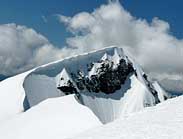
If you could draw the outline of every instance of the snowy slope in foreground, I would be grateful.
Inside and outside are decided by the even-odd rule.
[[[74,97],[74,95],[69,95],[64,97],[56,98],[49,99],[45,101],[44,101],[26,112],[18,115],[16,117],[12,118],[7,121],[1,123],[0,126],[0,139],[62,139],[75,136],[75,135],[80,133],[93,127],[100,126],[101,124],[97,117],[93,114],[91,110],[84,106],[78,103]]]
[[[140,112],[133,114],[128,117],[124,117],[123,119],[119,119],[111,123],[102,126],[98,128],[93,129],[83,133],[72,139],[182,139],[183,137],[183,105],[183,96],[179,97],[173,98],[161,103],[156,106],[147,108],[144,110]]]

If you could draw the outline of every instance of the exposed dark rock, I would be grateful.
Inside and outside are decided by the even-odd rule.
[[[67,83],[67,85],[56,87],[59,89],[67,95],[70,94],[77,94],[78,93],[76,88],[74,87],[73,83],[69,80]]]
[[[152,84],[148,79],[148,76],[145,74],[143,74],[143,76],[145,80],[148,87],[155,98],[155,102],[156,104],[160,102],[160,100],[158,98],[158,93],[154,88]]]
[[[75,93],[75,94],[79,95],[79,92],[85,90],[89,92],[97,93],[102,92],[106,94],[111,94],[115,92],[117,90],[121,89],[121,87],[125,82],[127,78],[131,74],[135,74],[133,75],[137,76],[137,72],[134,68],[132,63],[128,60],[121,58],[118,63],[118,64],[115,65],[113,61],[108,59],[103,59],[99,61],[96,63],[91,63],[87,65],[88,69],[87,70],[89,74],[91,72],[94,67],[96,72],[89,76],[84,74],[83,72],[79,70],[76,74],[74,73],[70,73],[72,79],[74,83],[74,84],[69,80],[67,84],[59,87],[57,88],[59,89],[66,94],[66,95]],[[156,104],[160,102],[157,91],[154,88],[151,82],[148,80],[148,76],[145,74],[143,74],[143,78],[145,79],[145,82],[152,94],[155,98],[155,102]]]
[[[77,89],[75,88],[77,87],[80,91],[84,90],[88,90],[89,92],[93,92],[97,93],[102,92],[108,94],[114,93],[115,91],[120,89],[122,84],[124,84],[126,80],[130,73],[135,72],[131,63],[128,63],[123,59],[122,58],[117,66],[116,64],[114,69],[114,65],[113,61],[105,60],[100,61],[100,67],[95,70],[97,71],[96,75],[92,75],[89,77],[83,74],[85,73],[78,71],[77,74],[71,73],[71,76],[74,81],[75,81],[76,85],[76,87],[71,82],[66,86],[61,86],[57,88],[59,89],[67,94],[77,93]],[[94,63],[90,63],[92,64],[88,65],[88,72],[90,72],[94,65]]]

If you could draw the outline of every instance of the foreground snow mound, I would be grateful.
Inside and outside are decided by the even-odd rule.
[[[91,128],[96,127],[101,125],[101,123],[98,119],[92,112],[91,110],[84,106],[78,103],[74,96],[75,95],[70,95],[62,97],[49,99],[32,108],[24,113],[21,114],[1,124],[0,125],[0,138],[3,139],[62,139],[75,136],[75,135],[85,131]]]
[[[74,139],[182,139],[183,137],[183,131],[182,133],[183,125],[183,108],[182,110],[183,102],[183,96],[173,98],[161,103],[156,106],[147,108],[141,112],[133,114],[127,117],[123,117],[122,119],[115,120],[114,122],[104,125],[98,128],[95,128],[91,130],[89,130],[73,138]]]
[[[58,97],[70,94],[75,94],[80,103],[90,108],[103,123],[108,123],[122,116],[127,115],[132,112],[140,111],[145,107],[152,106],[167,99],[169,97],[165,91],[157,84],[159,83],[153,84],[148,78],[148,77],[133,59],[125,54],[122,48],[114,47],[110,47],[104,49],[58,61],[42,66],[22,74],[6,80],[0,83],[0,94],[1,98],[0,105],[0,119],[28,109],[36,105],[47,98]]]

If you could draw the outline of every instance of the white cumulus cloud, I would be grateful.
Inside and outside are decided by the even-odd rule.
[[[172,76],[174,79],[178,76],[178,80],[183,80],[183,65],[182,61],[183,57],[183,40],[177,39],[175,36],[171,35],[170,26],[166,21],[161,20],[156,17],[149,23],[144,19],[138,19],[133,16],[121,6],[119,2],[110,2],[106,5],[103,5],[99,8],[93,11],[92,13],[84,12],[79,13],[72,17],[67,17],[62,15],[58,16],[59,20],[66,25],[68,29],[74,36],[66,39],[68,46],[70,46],[69,50],[65,48],[64,52],[67,56],[67,52],[75,54],[101,48],[112,45],[117,45],[123,47],[127,51],[131,53],[136,60],[145,70],[147,72],[160,81],[163,80],[171,80]]]
[[[19,73],[34,67],[60,58],[61,56],[61,50],[55,47],[51,44],[49,42],[44,36],[38,33],[34,30],[30,28],[27,28],[27,27],[14,24],[2,24],[4,25],[0,25],[0,74],[7,75],[11,75]]]
[[[183,56],[183,39],[178,39],[172,35],[169,23],[156,17],[149,23],[144,19],[139,19],[133,16],[127,11],[122,6],[119,2],[109,2],[108,4],[100,6],[99,8],[90,13],[86,12],[81,12],[71,17],[61,15],[57,15],[59,21],[65,24],[69,32],[72,32],[72,37],[66,38],[67,46],[59,49],[51,44],[47,38],[30,28],[14,24],[6,24],[0,25],[0,74],[7,75],[11,75],[22,72],[39,65],[62,58],[76,54],[80,54],[80,53],[98,49],[112,45],[117,45],[122,47],[131,54],[134,58],[144,69],[148,73],[154,78],[160,80],[166,88],[174,90],[183,91],[183,85],[181,85],[183,81],[183,66],[182,62]]]

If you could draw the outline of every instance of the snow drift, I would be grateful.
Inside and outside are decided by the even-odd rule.
[[[149,80],[147,75],[143,71],[138,64],[135,63],[133,59],[125,54],[122,48],[114,47],[110,47],[105,49],[73,57],[58,61],[39,67],[20,75],[8,79],[0,83],[0,119],[10,116],[28,109],[33,106],[48,98],[58,97],[66,95],[73,94],[76,96],[80,103],[86,106],[92,110],[102,123],[107,123],[132,112],[139,111],[145,107],[152,106],[167,99],[169,97],[165,91],[160,87],[158,83],[153,83]]]

